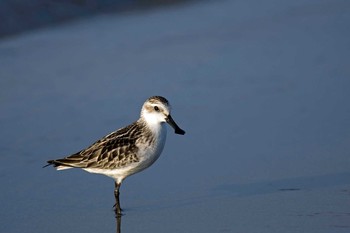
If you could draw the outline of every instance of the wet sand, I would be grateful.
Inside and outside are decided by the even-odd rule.
[[[1,156],[0,179],[1,185],[0,232],[116,232],[116,223],[113,212],[113,181],[109,178],[76,170],[58,172],[51,168],[42,168],[46,161],[76,152],[108,133],[137,119],[142,102],[151,95],[162,95],[168,98],[173,107],[173,117],[188,134],[180,137],[169,128],[166,146],[160,159],[150,168],[125,180],[121,189],[121,202],[125,214],[122,218],[121,232],[307,232],[311,233],[348,232],[350,228],[350,143],[349,66],[350,10],[348,1],[305,1],[296,2],[284,1],[211,1],[118,15],[101,15],[69,24],[35,31],[0,41],[0,54]]]

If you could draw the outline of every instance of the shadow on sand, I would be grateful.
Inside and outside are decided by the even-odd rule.
[[[306,177],[301,177],[285,179],[266,181],[244,184],[227,184],[218,186],[215,188],[215,192],[226,193],[233,193],[238,196],[245,196],[258,195],[272,193],[282,191],[291,191],[308,190],[312,190],[322,188],[332,187],[338,185],[350,184],[350,172],[343,172],[345,173],[330,174],[318,176]]]

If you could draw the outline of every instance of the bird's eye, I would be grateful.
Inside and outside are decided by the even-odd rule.
[[[159,112],[159,107],[158,106],[154,106],[154,110],[158,112]]]

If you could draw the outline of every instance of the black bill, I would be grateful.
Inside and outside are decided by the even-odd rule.
[[[167,123],[173,127],[174,129],[176,134],[179,134],[184,135],[185,133],[185,131],[180,128],[175,122],[172,118],[171,115],[167,115],[169,116],[166,118]]]

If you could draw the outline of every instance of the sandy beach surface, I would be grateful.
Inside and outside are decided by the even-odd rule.
[[[197,2],[126,13],[104,14],[58,26],[37,30],[0,40],[0,164],[1,203],[0,214],[0,233],[29,232],[116,232],[116,222],[112,211],[114,183],[110,178],[78,170],[56,171],[52,168],[42,168],[47,160],[58,158],[77,152],[108,133],[138,119],[140,108],[146,98],[153,95],[162,95],[168,98],[173,108],[172,116],[187,133],[183,136],[175,135],[169,127],[166,146],[160,159],[149,169],[126,179],[121,189],[121,202],[124,212],[121,228],[122,232],[212,232],[269,233],[274,232],[345,233],[350,231],[350,19],[350,2],[345,0],[263,1],[224,0]]]

